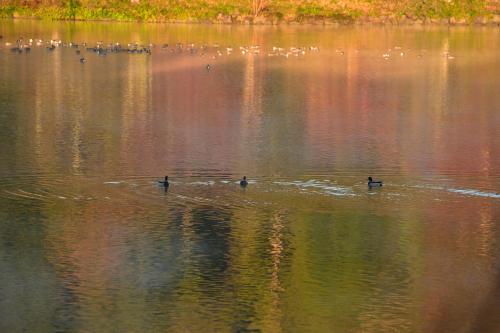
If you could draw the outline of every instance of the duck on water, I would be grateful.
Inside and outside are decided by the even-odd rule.
[[[164,181],[160,181],[158,182],[166,188],[168,188],[169,187],[168,176],[165,176]]]
[[[369,177],[368,178],[368,187],[372,188],[373,187],[382,187],[383,183],[382,181],[375,181],[371,176]],[[165,176],[164,180],[162,181],[158,181],[158,183],[162,185],[166,188],[170,187],[169,186],[168,176]],[[244,175],[241,181],[240,179],[240,183],[239,183],[241,187],[246,187],[248,184],[247,177],[245,176]]]
[[[245,175],[242,180],[240,182],[240,186],[242,187],[246,187],[248,184],[248,182]]]
[[[382,181],[374,181],[371,176],[369,177],[368,178],[368,187],[382,187],[383,184]]]

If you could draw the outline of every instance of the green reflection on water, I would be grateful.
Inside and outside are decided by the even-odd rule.
[[[332,332],[361,331],[472,331],[497,327],[498,319],[488,310],[498,305],[497,286],[499,169],[495,82],[498,75],[496,29],[385,29],[263,28],[1,21],[0,27],[6,41],[25,36],[83,41],[156,43],[153,55],[110,54],[104,58],[87,52],[84,66],[71,48],[61,48],[49,54],[44,46],[19,56],[2,47],[0,61],[0,283],[1,331],[243,331],[247,330]],[[217,57],[214,47],[203,58],[199,53],[160,51],[165,41],[229,46],[260,45],[264,51],[258,56],[236,54]],[[309,52],[303,57],[268,57],[273,46],[319,46],[320,53]],[[386,187],[369,192],[364,181],[368,175],[383,177]],[[169,173],[173,184],[167,192],[155,182]],[[237,180],[246,173],[251,181],[247,189],[238,188]],[[475,196],[447,190],[472,189]],[[394,47],[400,47],[407,55],[397,55]],[[381,58],[391,48],[391,60]],[[456,59],[442,56],[450,51]]]

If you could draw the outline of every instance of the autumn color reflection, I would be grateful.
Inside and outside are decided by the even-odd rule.
[[[16,22],[6,26],[4,35],[36,34],[76,40],[154,44],[152,54],[86,54],[87,62],[82,65],[71,48],[60,48],[51,53],[42,48],[21,57],[1,49],[0,116],[0,183],[0,287],[0,328],[12,331],[176,331],[405,331],[435,332],[492,329],[497,327],[498,290],[500,161],[497,113],[497,32],[488,30],[392,29],[261,27],[111,25],[65,24]],[[307,52],[268,55],[272,47],[303,47]],[[370,191],[366,187],[367,175],[384,178],[384,188]],[[172,182],[168,192],[156,182],[167,174]],[[259,46],[261,53],[238,52],[239,47]],[[246,189],[237,185],[243,174],[250,178]],[[184,46],[197,45],[196,53]]]

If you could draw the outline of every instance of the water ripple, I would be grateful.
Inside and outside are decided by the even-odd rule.
[[[470,189],[456,189],[450,188],[452,189],[447,189],[448,192],[456,193],[471,196],[487,197],[494,198],[500,198],[500,194],[492,192],[483,192],[478,190]]]
[[[453,188],[449,188],[444,186],[436,185],[414,185],[410,187],[421,189],[426,189],[444,191],[468,196],[483,197],[499,199],[500,195],[499,193],[481,190],[475,189],[467,189]]]
[[[283,186],[293,186],[298,188],[302,190],[313,189],[319,189],[323,191],[314,191],[317,193],[322,193],[330,195],[339,196],[357,196],[353,192],[352,188],[332,184],[326,180],[322,181],[313,179],[314,180],[302,181],[277,181],[272,183]]]

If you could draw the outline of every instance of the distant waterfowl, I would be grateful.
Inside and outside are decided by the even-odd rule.
[[[86,61],[86,59],[82,57],[81,59],[80,57],[80,63],[85,63]]]
[[[451,60],[452,59],[456,58],[448,52],[444,52],[443,54],[446,58]]]
[[[169,186],[168,176],[165,176],[165,177],[164,181],[160,181],[158,182],[166,188],[170,187]]]
[[[248,185],[248,181],[246,180],[246,176],[244,176],[242,180],[240,182],[240,186],[245,187]]]
[[[373,177],[368,177],[368,187],[381,187],[383,185],[382,181],[375,181],[371,178]]]
[[[13,53],[28,53],[33,46],[44,47],[50,53],[54,51],[58,48],[70,48],[74,49],[76,55],[80,56],[85,52],[91,52],[102,57],[109,56],[112,54],[122,53],[152,55],[152,49],[157,46],[151,42],[143,45],[133,42],[123,45],[117,42],[109,42],[97,41],[93,45],[89,45],[84,41],[79,42],[75,41],[63,41],[59,39],[55,39],[45,40],[26,37],[19,37],[13,42],[3,42],[2,45],[9,46]],[[316,52],[320,50],[317,46],[294,46],[287,48],[276,46],[272,46],[272,52],[268,52],[259,45],[251,45],[239,46],[229,45],[224,47],[219,44],[206,45],[204,44],[199,45],[192,43],[171,43],[158,44],[162,51],[174,53],[188,53],[202,57],[206,56],[215,59],[233,54],[238,49],[246,56],[258,56],[262,55],[273,56],[279,56],[287,58],[303,56],[310,52]],[[212,71],[213,64],[206,64],[205,68],[207,72]],[[341,56],[345,53],[340,50],[336,50]],[[453,59],[451,55],[447,58]]]

